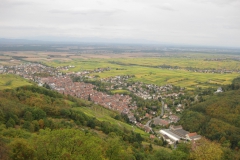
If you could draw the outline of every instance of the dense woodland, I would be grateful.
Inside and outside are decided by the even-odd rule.
[[[192,131],[196,131],[212,140],[216,140],[217,142],[210,141],[204,138],[195,144],[190,143],[184,144],[178,144],[177,148],[173,149],[162,140],[157,138],[152,140],[133,131],[118,126],[105,121],[101,121],[94,117],[89,116],[80,111],[74,110],[77,107],[89,107],[94,105],[92,102],[86,101],[69,96],[66,96],[42,87],[32,86],[26,86],[14,89],[0,91],[0,159],[12,159],[16,160],[29,159],[47,159],[51,160],[56,159],[85,159],[89,160],[94,159],[134,159],[138,160],[149,159],[170,159],[235,159],[240,158],[238,149],[240,140],[239,134],[240,122],[239,114],[240,110],[239,103],[239,96],[240,90],[232,90],[239,88],[237,79],[233,85],[227,87],[226,90],[231,90],[214,96],[210,99],[191,107],[185,111],[181,122],[185,129]],[[118,119],[124,121],[124,117],[117,115]]]
[[[190,107],[184,111],[180,123],[185,129],[193,132],[197,132],[202,135],[211,140],[217,141],[223,146],[227,147],[231,147],[232,149],[239,150],[240,146],[240,78],[236,78],[231,85],[223,87],[224,91],[223,93],[215,93],[211,96],[210,96],[202,102],[194,105]]]

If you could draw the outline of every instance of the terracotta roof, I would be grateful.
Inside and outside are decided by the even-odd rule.
[[[189,133],[188,136],[191,137],[196,136],[198,134],[195,132],[193,133]]]

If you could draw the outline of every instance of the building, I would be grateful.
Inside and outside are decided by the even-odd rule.
[[[220,86],[215,93],[219,93],[223,92],[222,88]]]
[[[157,118],[155,118],[153,122],[154,126],[155,125],[168,126],[169,125],[169,121]]]
[[[190,140],[190,141],[194,140],[198,140],[202,138],[201,137],[199,134],[198,136],[196,132],[192,133],[190,133],[186,135],[186,139]]]
[[[169,138],[171,142],[175,143],[180,141],[181,140],[187,140],[191,141],[193,140],[197,140],[201,139],[201,136],[196,133],[197,132],[191,133],[183,129],[181,125],[177,126],[170,125],[169,129],[164,129],[160,130],[160,133],[165,140],[168,141],[169,141]],[[168,137],[168,139],[165,139],[165,137]]]

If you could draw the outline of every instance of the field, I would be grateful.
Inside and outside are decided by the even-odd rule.
[[[91,53],[91,48],[87,48],[90,53],[78,53],[68,52],[66,47],[66,51],[58,52],[44,51],[35,51],[1,52],[1,56],[0,65],[13,64],[17,64],[25,62],[34,62],[39,61],[49,66],[53,66],[54,67],[71,65],[76,67],[67,70],[63,70],[63,72],[77,72],[85,70],[93,70],[93,69],[110,67],[112,70],[99,73],[93,73],[93,75],[98,75],[102,78],[105,78],[120,75],[136,75],[128,81],[140,81],[149,84],[163,85],[167,84],[171,84],[189,89],[212,87],[216,88],[222,85],[230,84],[232,80],[240,75],[240,66],[239,55],[208,53],[140,53],[131,53],[127,52],[121,53]],[[231,73],[225,74],[213,73],[206,73],[194,72],[194,69],[227,70],[234,71]],[[192,70],[188,72],[187,68],[192,68]],[[113,91],[117,93],[122,91]],[[18,57],[15,59],[11,58],[13,57]]]
[[[132,65],[151,66],[155,67],[153,66],[169,65],[173,67],[179,67],[184,68],[189,67],[201,69],[217,69],[236,70],[240,70],[240,61],[236,61],[229,58],[225,58],[220,60],[213,60],[218,58],[214,56],[210,57],[209,55],[206,56],[210,58],[208,59],[214,59],[212,60],[207,60],[207,58],[199,55],[199,57],[171,57],[151,58],[147,58],[149,57],[143,58],[133,58],[135,59],[129,58],[124,58],[113,60],[114,61],[115,61],[124,65]]]
[[[20,77],[14,75],[8,74],[0,74],[0,90],[6,89],[10,89],[18,87],[27,85],[31,85],[31,83],[30,83],[26,80]]]
[[[84,107],[72,108],[75,110],[79,110],[85,113],[86,115],[97,118],[98,120],[103,121],[109,122],[113,124],[117,125],[122,128],[125,128],[129,130],[134,130],[136,132],[141,134],[142,136],[147,137],[149,136],[149,134],[141,130],[135,126],[132,126],[130,125],[117,120],[111,117],[115,115],[114,112],[107,109],[100,107],[94,106],[92,107]]]
[[[163,85],[168,84],[172,84],[176,86],[185,87],[188,89],[193,89],[197,87],[205,88],[208,87],[217,87],[221,85],[225,85],[230,84],[232,80],[240,75],[239,73],[235,72],[227,74],[211,73],[203,73],[191,71],[187,71],[186,69],[172,69],[156,68],[155,65],[162,65],[167,62],[170,62],[167,64],[173,66],[177,65],[181,67],[206,68],[223,69],[227,69],[232,70],[240,69],[240,62],[231,60],[221,62],[209,61],[205,61],[201,59],[197,60],[189,60],[178,58],[172,58],[172,60],[169,58],[145,58],[147,59],[139,58],[131,58],[119,59],[81,59],[65,62],[50,62],[46,64],[56,67],[61,66],[73,65],[76,67],[69,70],[76,72],[86,70],[92,70],[97,68],[101,68],[110,67],[112,70],[99,73],[94,73],[94,75],[98,75],[102,78],[105,78],[120,75],[135,75],[135,78],[130,79],[130,81],[140,81],[149,84]],[[159,61],[159,63],[156,62]],[[152,66],[149,65],[152,64]]]
[[[127,90],[112,90],[111,92],[114,94],[129,94],[131,93]]]

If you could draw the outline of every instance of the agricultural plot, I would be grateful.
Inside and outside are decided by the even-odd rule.
[[[102,73],[94,73],[91,75],[98,75],[102,78],[110,77],[120,75],[134,75],[136,76],[129,81],[139,81],[150,84],[162,85],[171,84],[178,86],[185,87],[189,89],[193,89],[197,87],[216,87],[221,85],[230,84],[233,79],[239,76],[240,66],[240,61],[233,60],[239,56],[235,55],[224,55],[200,53],[184,53],[171,55],[167,55],[140,53],[127,53],[115,54],[111,53],[105,54],[77,54],[65,52],[47,52],[29,51],[25,52],[22,51],[18,52],[1,52],[2,65],[7,65],[16,63],[20,63],[28,61],[33,62],[40,61],[49,66],[55,67],[62,66],[76,66],[67,70],[63,70],[63,72],[80,72],[86,70],[93,70],[99,68],[111,67],[111,71],[106,71]],[[230,74],[208,73],[193,72],[195,68],[200,69],[232,70],[234,72]],[[159,68],[161,66],[167,66],[176,67],[175,69],[163,68],[165,67]],[[185,69],[189,67],[194,69],[190,72]],[[17,56],[20,60],[16,59],[12,60],[10,59]]]
[[[18,87],[28,85],[33,85],[30,83],[26,80],[20,77],[14,75],[6,74],[0,74],[0,90],[7,89],[17,88]]]
[[[177,65],[183,67],[189,66],[192,67],[198,67],[202,66],[216,69],[217,68],[221,68],[238,69],[240,65],[238,61],[227,61],[221,62],[209,61],[205,61],[201,59],[188,61],[186,59],[176,58],[171,59],[171,58],[156,59],[150,58],[143,59],[143,58],[127,58],[123,59],[80,59],[72,61],[66,62],[61,62],[57,61],[48,63],[47,64],[54,67],[61,66],[74,65],[76,68],[70,68],[69,71],[74,71],[76,72],[86,70],[92,70],[98,68],[103,68],[110,67],[112,70],[99,73],[93,73],[93,75],[98,75],[102,78],[111,77],[119,75],[135,75],[135,77],[130,79],[130,81],[138,81],[143,82],[149,84],[154,84],[159,85],[172,84],[176,86],[185,87],[188,89],[194,89],[197,87],[205,88],[208,87],[218,87],[218,86],[230,84],[232,80],[240,75],[239,73],[235,72],[226,74],[212,73],[203,73],[191,71],[188,71],[184,69],[168,69],[152,67],[151,68],[150,64],[155,65],[159,65],[169,63],[167,64],[172,66]],[[113,61],[116,62],[118,63],[113,63]],[[136,65],[131,65],[134,63]],[[218,65],[215,64],[218,63]]]
[[[212,60],[207,60],[209,58],[204,57],[205,58],[199,57],[190,58],[188,57],[171,57],[151,58],[145,58],[139,57],[141,58],[133,58],[135,59],[129,58],[125,58],[113,59],[113,61],[117,63],[121,63],[123,65],[132,65],[149,66],[156,67],[165,65],[168,66],[185,68],[192,67],[190,68],[205,69],[213,69],[220,70],[218,69],[235,70],[240,70],[240,61],[236,61],[231,59],[232,58],[226,59],[217,60],[217,58],[212,57],[208,57]]]
[[[233,79],[239,76],[239,74],[238,73],[226,74],[204,73],[198,73],[189,71],[181,70],[174,70],[155,68],[136,66],[128,66],[127,65],[126,70],[112,70],[102,73],[96,73],[102,78],[104,78],[112,76],[123,75],[136,75],[134,76],[136,77],[129,80],[143,82],[149,84],[163,85],[168,84],[172,84],[176,86],[185,87],[188,89],[193,89],[197,87],[203,87],[201,88],[230,84]]]

